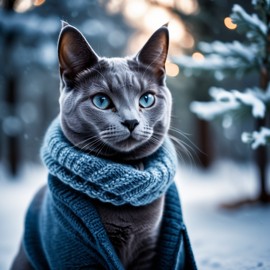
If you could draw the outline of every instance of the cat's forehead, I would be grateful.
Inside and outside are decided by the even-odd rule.
[[[110,88],[115,90],[123,88],[129,88],[138,89],[138,90],[146,83],[144,79],[139,75],[142,75],[138,73],[136,69],[133,69],[128,60],[124,58],[112,58],[108,60],[108,70],[107,70],[109,77],[110,77],[108,83],[109,81]]]
[[[136,95],[145,89],[148,88],[154,84],[156,84],[154,79],[151,76],[145,67],[142,67],[136,60],[128,58],[102,58],[93,68],[85,70],[79,74],[76,78],[78,85],[84,85],[83,89],[89,89],[89,84],[95,87],[101,87],[101,89],[107,90],[111,91],[115,93],[123,93],[123,89],[124,90],[132,89],[134,91],[128,91],[131,95]]]

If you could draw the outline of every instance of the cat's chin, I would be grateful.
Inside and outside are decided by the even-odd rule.
[[[102,153],[99,153],[100,157],[102,154],[104,157],[112,159],[116,161],[124,162],[137,161],[147,157],[154,153],[160,146],[162,144],[163,140],[162,138],[159,143],[148,140],[144,142],[138,142],[138,140],[135,144],[127,141],[109,146],[108,144],[106,151]]]
[[[139,140],[132,137],[130,137],[122,141],[118,142],[116,142],[110,145],[110,146],[118,152],[123,153],[130,153],[130,152],[135,150],[141,146],[145,141]]]

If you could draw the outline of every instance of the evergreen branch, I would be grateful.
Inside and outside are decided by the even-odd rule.
[[[244,74],[253,71],[259,67],[255,57],[253,62],[247,62],[247,59],[243,59],[235,57],[224,57],[217,54],[212,55],[207,56],[202,60],[198,61],[189,56],[183,56],[174,59],[174,62],[183,70],[184,74],[201,75],[202,72],[206,72],[215,76],[218,81],[228,76],[236,76],[240,77]]]
[[[244,45],[237,41],[230,43],[225,43],[217,41],[211,43],[207,43],[203,42],[199,43],[199,47],[204,55],[204,59],[199,61],[189,56],[182,56],[174,59],[175,63],[185,72],[185,70],[191,71],[195,75],[205,72],[217,74],[222,74],[222,78],[233,75],[240,76],[245,73],[255,70],[259,70],[260,66],[260,59],[262,59],[261,51],[257,46],[251,45]],[[219,79],[219,75],[217,79]]]
[[[235,57],[240,58],[245,62],[249,64],[256,62],[256,60],[258,52],[257,46],[252,45],[246,46],[248,45],[244,45],[238,41],[234,41],[230,43],[226,43],[218,41],[215,41],[211,43],[201,42],[199,44],[199,49],[205,54],[216,54],[222,57]]]
[[[266,144],[270,144],[270,129],[266,127],[261,127],[260,131],[247,132],[243,132],[241,137],[242,141],[242,142],[246,143],[251,144],[252,149],[256,149],[260,146],[265,146]]]
[[[268,0],[252,0],[252,3],[254,7],[260,15],[260,16],[266,24],[267,20],[267,17],[270,16],[270,1]]]
[[[250,41],[254,41],[258,43],[258,45],[262,45],[265,43],[267,35],[267,25],[255,14],[250,15],[240,6],[236,4],[233,7],[231,16],[230,16],[233,22],[238,26],[237,28],[240,33],[242,33],[246,34],[246,36]]]
[[[211,121],[230,112],[238,110],[240,106],[239,103],[233,102],[230,103],[222,102],[211,101],[207,102],[201,102],[193,101],[190,106],[190,110],[197,115],[198,118],[208,121]]]
[[[212,120],[224,114],[228,113],[232,111],[241,110],[245,107],[251,108],[252,115],[256,118],[264,118],[266,111],[266,106],[262,100],[257,97],[256,91],[252,90],[253,89],[248,89],[243,93],[236,90],[227,91],[221,88],[212,87],[209,91],[211,97],[212,97],[213,101],[207,102],[191,102],[191,111],[197,115],[200,118],[207,120]]]

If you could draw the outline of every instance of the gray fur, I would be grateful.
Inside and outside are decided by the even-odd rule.
[[[77,29],[69,25],[65,24],[60,34],[58,46],[61,81],[60,106],[60,114],[61,124],[64,134],[72,144],[84,151],[122,162],[134,163],[138,168],[143,169],[141,159],[153,153],[162,143],[170,125],[171,103],[171,95],[165,83],[165,64],[168,48],[168,31],[166,26],[162,27],[155,32],[139,53],[135,57],[121,58],[100,58],[94,51]],[[164,197],[162,197],[151,204],[142,207],[122,206],[114,206],[94,200],[93,202],[97,208],[109,237],[126,269],[153,269],[153,259],[163,213]],[[97,108],[92,101],[93,96],[99,93],[106,94],[114,104],[112,108],[104,110]],[[149,92],[155,95],[155,104],[149,108],[141,108],[138,101],[142,95]],[[125,125],[127,121],[137,124],[131,130]]]
[[[168,31],[165,25],[155,32],[139,53],[135,57],[123,58],[100,58],[93,50],[79,31],[66,23],[63,23],[63,27],[59,37],[58,48],[61,84],[60,105],[60,116],[62,129],[65,135],[72,144],[84,151],[103,157],[112,159],[116,161],[132,163],[138,169],[143,170],[142,158],[149,156],[161,145],[169,129],[171,109],[171,95],[165,84],[165,64],[168,48]],[[119,206],[103,203],[97,200],[92,200],[98,211],[109,237],[125,268],[130,270],[135,269],[145,270],[154,268],[155,247],[158,240],[164,205],[164,195],[151,204],[139,207],[127,205]],[[33,269],[27,259],[22,245],[10,269]],[[94,104],[92,98],[97,93],[106,94],[112,101],[114,106],[106,110],[98,109]],[[155,101],[152,107],[146,108],[139,107],[139,100],[142,95],[149,92],[155,95]],[[44,187],[37,195],[41,205],[46,187]]]
[[[170,122],[171,104],[171,95],[164,82],[164,64],[167,53],[167,47],[163,48],[163,43],[167,44],[167,28],[163,27],[154,34],[155,39],[149,41],[137,56],[132,58],[98,58],[92,49],[81,36],[80,32],[71,26],[64,26],[59,41],[59,57],[61,77],[60,113],[62,127],[65,135],[72,143],[85,151],[93,152],[97,155],[125,160],[137,160],[149,155],[155,151],[163,141],[164,137],[168,130]],[[111,110],[101,110],[95,107],[91,100],[94,95],[101,92],[110,97],[116,107]],[[155,94],[156,101],[153,107],[145,109],[139,108],[139,98],[145,93],[150,91]],[[120,123],[127,120],[137,120],[139,123],[131,134],[127,128]],[[66,62],[73,61],[75,54],[79,63],[74,70],[71,65],[66,66]],[[90,62],[80,61],[78,57],[90,59]],[[67,39],[68,45],[61,41]],[[73,42],[80,39],[79,44]],[[76,49],[81,53],[73,53]],[[159,47],[158,40],[162,41]],[[153,60],[149,59],[152,53]],[[67,38],[66,34],[72,36]],[[64,61],[61,59],[70,59]]]

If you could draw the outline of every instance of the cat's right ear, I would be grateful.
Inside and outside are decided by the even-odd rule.
[[[62,28],[59,36],[58,43],[58,55],[60,70],[60,74],[65,84],[72,83],[78,73],[95,65],[98,61],[98,56],[91,47],[79,30],[65,22],[62,22]]]

